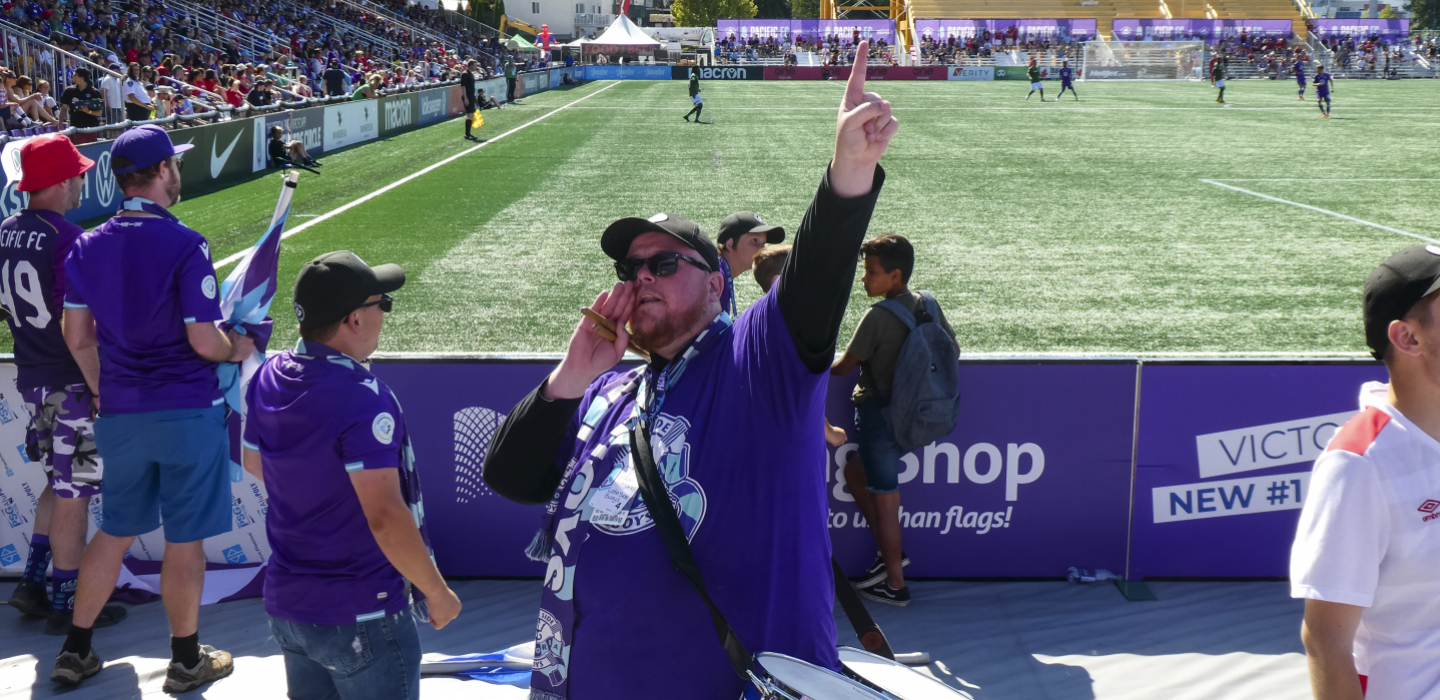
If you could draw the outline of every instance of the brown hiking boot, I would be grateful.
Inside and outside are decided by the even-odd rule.
[[[228,652],[217,650],[207,645],[200,645],[200,661],[193,667],[185,667],[173,660],[169,665],[163,691],[167,693],[178,694],[193,690],[213,681],[230,676],[234,669],[232,657]]]

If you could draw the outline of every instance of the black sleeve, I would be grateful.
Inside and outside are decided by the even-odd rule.
[[[815,374],[827,371],[833,359],[837,338],[853,284],[860,246],[864,239],[875,204],[885,180],[885,171],[878,165],[869,194],[849,199],[838,197],[830,187],[828,169],[795,237],[793,247],[777,282],[777,303],[802,361]]]
[[[561,472],[556,463],[556,454],[567,433],[572,419],[581,404],[581,399],[557,399],[547,402],[540,394],[543,383],[514,407],[493,435],[482,468],[483,479],[495,492],[513,501],[527,505],[539,505],[550,501],[560,481]]]

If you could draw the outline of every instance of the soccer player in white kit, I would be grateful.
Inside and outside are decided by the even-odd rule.
[[[1440,245],[1417,245],[1395,254],[1371,273],[1364,286],[1364,321],[1367,343],[1389,372],[1390,383],[1370,382],[1361,387],[1360,412],[1336,433],[1315,465],[1291,554],[1291,596],[1306,599],[1302,636],[1307,652],[1312,687],[1316,700],[1416,700],[1440,698],[1440,440],[1440,298]]]

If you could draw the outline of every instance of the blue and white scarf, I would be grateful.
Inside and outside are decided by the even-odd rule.
[[[699,336],[672,362],[660,371],[651,366],[637,368],[615,379],[594,396],[581,421],[572,457],[543,518],[541,528],[526,553],[530,559],[547,563],[537,628],[530,700],[564,700],[568,695],[568,668],[575,626],[573,591],[579,553],[592,533],[592,517],[615,523],[642,515],[645,506],[639,499],[634,463],[630,458],[630,431],[642,420],[653,426],[668,392],[678,384],[693,360],[728,338],[733,321],[723,310]],[[657,440],[656,450],[664,449]]]

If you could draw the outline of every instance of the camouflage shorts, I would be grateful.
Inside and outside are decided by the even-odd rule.
[[[90,410],[90,392],[84,383],[60,386],[25,389],[23,395],[32,419],[27,429],[25,449],[28,457],[45,468],[51,486],[57,496],[64,498],[88,498],[99,494],[103,468],[102,462],[97,453]]]

